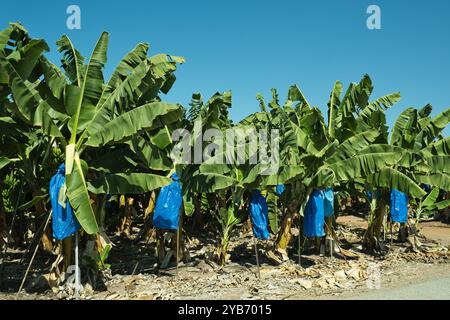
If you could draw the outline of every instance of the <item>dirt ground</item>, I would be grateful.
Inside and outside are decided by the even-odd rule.
[[[155,260],[154,245],[113,238],[115,246],[110,254],[111,270],[105,274],[95,291],[87,285],[81,299],[141,299],[148,300],[171,299],[357,299],[375,291],[393,289],[443,277],[450,277],[450,225],[436,221],[424,222],[420,225],[422,243],[426,244],[426,252],[414,252],[409,244],[394,243],[386,255],[380,256],[369,255],[362,250],[361,241],[367,222],[362,218],[350,215],[338,217],[338,227],[337,231],[342,247],[355,253],[357,257],[353,259],[316,255],[306,247],[301,257],[301,266],[298,265],[298,257],[294,249],[289,254],[292,260],[281,266],[272,266],[265,257],[263,249],[271,244],[259,242],[260,279],[258,275],[251,233],[238,231],[233,236],[230,248],[231,257],[226,266],[222,268],[215,264],[212,257],[215,243],[197,238],[186,239],[190,256],[187,262],[179,264],[178,270],[174,267],[158,271],[154,270]],[[22,299],[71,299],[72,297],[63,289],[53,291],[45,287],[39,279],[48,269],[54,257],[50,256],[46,257],[39,256],[34,264],[24,290],[17,298]],[[23,251],[10,249],[2,266],[0,282],[0,299],[16,299],[16,293],[30,258],[19,264]],[[214,239],[214,235],[205,235],[205,239]],[[387,238],[385,246],[390,247],[390,242]]]
[[[449,245],[450,247],[450,224],[445,224],[441,222],[437,221],[429,221],[431,222],[426,222],[422,224],[422,228],[421,231],[424,236],[428,238],[433,239],[448,247]]]

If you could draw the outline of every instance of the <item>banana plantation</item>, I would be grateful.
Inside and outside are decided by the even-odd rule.
[[[421,224],[431,220],[445,220],[450,207],[450,139],[443,133],[450,120],[450,107],[433,117],[431,105],[403,109],[391,127],[387,125],[385,110],[395,108],[401,97],[398,91],[373,98],[374,85],[368,74],[352,84],[330,83],[331,91],[327,106],[314,107],[297,84],[283,90],[283,100],[273,88],[270,97],[256,94],[255,104],[260,110],[237,122],[231,120],[232,91],[218,92],[208,98],[195,91],[188,106],[164,100],[176,81],[176,71],[186,59],[170,54],[151,54],[148,43],[139,43],[123,57],[107,78],[104,73],[107,60],[109,34],[102,33],[91,53],[78,51],[68,36],[63,36],[55,43],[61,60],[55,63],[48,60],[49,45],[45,40],[34,38],[20,23],[12,23],[0,33],[0,291],[19,295],[37,291],[42,292],[92,295],[117,285],[120,276],[136,277],[133,283],[156,287],[149,293],[154,299],[175,298],[202,282],[201,274],[209,270],[218,280],[210,286],[232,288],[235,282],[258,286],[259,294],[286,281],[286,290],[292,292],[333,286],[344,278],[361,281],[367,278],[369,264],[430,259],[448,261],[448,247],[424,236]],[[174,280],[178,291],[160,293]],[[350,216],[358,220],[358,227],[347,225]],[[334,278],[323,277],[326,268]]]

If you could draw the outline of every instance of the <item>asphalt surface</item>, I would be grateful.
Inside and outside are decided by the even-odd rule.
[[[432,300],[450,300],[450,276],[437,279],[426,280],[426,281],[414,284],[404,285],[397,288],[386,288],[374,289],[367,292],[360,293],[357,295],[346,298],[347,299],[370,300]]]

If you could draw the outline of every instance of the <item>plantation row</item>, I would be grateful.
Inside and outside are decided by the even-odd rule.
[[[0,33],[0,133],[0,246],[22,245],[30,241],[30,233],[39,236],[42,249],[52,252],[57,246],[63,254],[62,272],[72,263],[73,238],[53,235],[79,233],[82,248],[92,248],[90,257],[95,267],[103,267],[111,245],[105,232],[113,220],[125,234],[129,233],[133,206],[142,205],[146,231],[152,230],[153,214],[161,188],[181,186],[182,208],[175,213],[176,224],[165,229],[177,229],[192,217],[209,216],[218,222],[220,236],[217,240],[217,259],[222,264],[226,264],[229,239],[234,227],[246,218],[253,204],[259,204],[266,226],[259,226],[252,219],[257,237],[266,238],[267,223],[275,240],[270,256],[273,261],[283,262],[288,258],[287,248],[294,243],[291,228],[298,220],[302,236],[333,238],[334,218],[333,209],[326,214],[320,212],[349,197],[366,198],[370,205],[369,225],[363,245],[369,250],[381,250],[382,231],[393,191],[407,196],[409,218],[415,222],[448,206],[450,201],[441,196],[450,190],[450,140],[441,134],[450,120],[450,108],[432,118],[430,104],[420,109],[408,108],[402,111],[391,130],[386,124],[385,111],[400,100],[400,93],[393,93],[371,100],[372,82],[366,74],[359,83],[351,83],[344,93],[342,82],[336,81],[331,92],[326,115],[311,105],[296,84],[289,88],[286,101],[281,103],[274,88],[269,102],[257,94],[260,110],[237,123],[230,121],[231,92],[217,93],[206,101],[196,92],[188,108],[162,101],[161,94],[167,94],[175,82],[177,65],[185,62],[182,57],[164,54],[148,57],[148,44],[140,43],[121,60],[106,82],[102,72],[107,61],[108,33],[102,33],[90,57],[86,59],[65,35],[56,42],[61,56],[61,66],[54,65],[44,55],[50,49],[44,40],[32,38],[21,24],[12,24]],[[278,144],[279,165],[274,173],[266,174],[269,162],[245,163],[214,163],[211,159],[202,163],[174,161],[172,133],[178,129],[201,133],[189,135],[188,148],[200,144],[202,150],[212,143],[202,136],[208,130],[248,129],[263,130],[269,134],[268,140]],[[73,212],[76,218],[61,231],[56,218]],[[313,234],[303,232],[311,224],[322,229]],[[267,151],[267,158],[274,158],[271,146]],[[279,135],[274,139],[269,135],[277,130]],[[165,257],[161,243],[160,262]],[[214,143],[225,143],[218,138]]]

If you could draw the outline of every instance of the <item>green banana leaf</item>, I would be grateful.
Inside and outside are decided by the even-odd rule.
[[[115,174],[107,174],[94,181],[89,183],[89,191],[98,194],[139,194],[147,192],[169,185],[172,181],[170,178],[154,174],[140,173],[132,173],[128,174],[120,173]]]
[[[84,230],[89,234],[96,234],[99,230],[95,214],[92,207],[87,186],[84,175],[87,170],[87,165],[79,159],[78,153],[75,153],[72,172],[68,174],[66,173],[67,196],[77,218],[77,219]]]
[[[368,176],[366,181],[373,186],[399,190],[408,194],[413,197],[421,198],[426,195],[426,192],[410,178],[401,172],[391,168],[385,168],[373,174]]]
[[[171,123],[180,118],[183,112],[181,105],[170,104],[159,102],[152,102],[131,110],[115,118],[108,123],[101,129],[90,136],[86,143],[89,146],[102,146],[111,143],[117,143],[138,133],[143,130],[151,130]]]

